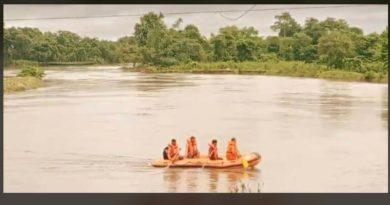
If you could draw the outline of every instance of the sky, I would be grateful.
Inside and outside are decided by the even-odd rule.
[[[10,5],[4,4],[3,9],[5,28],[13,27],[33,27],[38,28],[43,31],[54,31],[65,30],[74,32],[82,36],[94,37],[107,40],[116,40],[121,37],[133,34],[135,24],[139,22],[140,16],[151,11],[166,14],[164,20],[167,25],[171,26],[178,18],[182,18],[183,22],[181,28],[188,24],[192,24],[196,25],[204,36],[209,37],[211,33],[216,34],[221,26],[236,25],[240,27],[251,26],[258,30],[260,36],[276,35],[276,33],[269,28],[275,21],[275,15],[279,15],[283,12],[289,12],[294,19],[303,26],[306,18],[312,17],[323,20],[329,17],[340,19],[344,19],[352,26],[362,28],[365,34],[375,32],[379,33],[383,31],[388,24],[388,5],[373,4],[359,5],[321,5],[317,4],[305,5],[292,5],[294,4],[280,5],[261,4],[255,5],[248,4],[236,5],[214,5],[210,4],[204,5],[199,4],[195,5],[93,5],[73,5],[69,4],[65,5]],[[63,17],[125,15],[128,14],[135,15],[139,14],[139,16],[101,17],[95,18],[69,19],[31,20],[12,21],[6,19],[21,19],[44,18]],[[221,11],[224,10],[243,10],[234,12],[222,13],[216,12],[184,14],[168,14],[178,12]],[[303,9],[303,7],[325,7],[340,6],[349,6],[351,7],[328,8],[310,8]],[[258,10],[260,9],[270,9],[268,10]],[[237,18],[237,20],[228,20]]]

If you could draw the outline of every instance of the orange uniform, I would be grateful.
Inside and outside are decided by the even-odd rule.
[[[170,160],[179,154],[178,152],[179,150],[178,151],[178,146],[177,144],[173,145],[174,144],[169,144],[168,149],[168,159]]]
[[[226,153],[226,158],[229,160],[235,160],[239,158],[240,156],[240,155],[237,148],[236,142],[232,140],[231,139],[228,143],[228,145]]]
[[[209,144],[209,146],[208,155],[210,160],[215,160],[219,159],[218,154],[217,146],[213,144]]]
[[[189,158],[195,158],[199,157],[199,154],[196,141],[194,138],[194,140],[188,139],[187,142],[187,148],[186,157]]]

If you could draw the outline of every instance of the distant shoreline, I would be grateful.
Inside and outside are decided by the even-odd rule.
[[[88,62],[40,62],[39,65],[42,66],[46,66],[61,65],[93,65],[97,63],[90,61],[86,61]]]
[[[334,80],[348,82],[362,82],[388,84],[388,74],[377,73],[372,71],[364,73],[360,73],[352,71],[328,68],[325,66],[311,63],[307,63],[296,61],[279,61],[277,62],[218,62],[202,63],[194,62],[185,64],[175,65],[167,67],[147,66],[127,67],[122,64],[85,64],[85,62],[71,62],[59,64],[45,64],[45,66],[78,66],[121,66],[122,69],[128,71],[146,73],[183,73],[206,74],[227,74],[250,75],[263,75],[274,76],[297,77],[314,78],[321,79]],[[3,90],[5,94],[37,88],[43,86],[43,80],[33,77],[3,76],[4,88]],[[5,67],[4,70],[19,69],[14,67]]]
[[[134,68],[130,67],[122,67],[122,69],[130,71],[146,73],[187,73],[210,74],[231,74],[254,75],[285,76],[288,77],[302,77],[335,80],[350,82],[388,83],[388,73],[384,74],[373,72],[359,73],[357,72],[328,68],[322,65],[312,64],[300,62],[291,62],[281,61],[279,62],[229,62],[197,63],[177,65],[166,67],[144,66],[139,66]]]

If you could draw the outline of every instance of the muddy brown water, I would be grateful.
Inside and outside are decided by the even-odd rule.
[[[46,68],[45,86],[34,90],[4,95],[4,192],[229,192],[242,182],[247,184],[253,192],[301,192],[387,192],[388,183],[388,114],[388,97],[387,85],[349,82],[341,82],[313,79],[248,75],[164,74],[148,74],[125,72],[114,66],[89,67],[84,66]],[[237,137],[239,149],[244,153],[257,152],[264,158],[256,170],[167,169],[150,167],[151,160],[161,158],[162,150],[172,137],[177,138],[180,147],[185,148],[185,138],[190,135],[197,136],[200,150],[205,154],[209,140],[215,138],[219,140],[219,152],[224,153],[229,137]],[[6,70],[4,75],[14,75],[14,71]]]

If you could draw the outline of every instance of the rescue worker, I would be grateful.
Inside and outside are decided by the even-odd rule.
[[[213,139],[211,144],[209,144],[208,156],[210,160],[222,160],[222,158],[218,157],[217,142],[217,140],[215,139]]]
[[[181,160],[184,158],[178,154],[180,150],[176,142],[176,139],[172,139],[170,144],[168,146],[167,152],[167,156],[168,160],[172,161],[173,162],[178,161],[176,160]]]
[[[241,156],[237,148],[237,143],[235,138],[231,138],[228,143],[226,154],[226,158],[229,160],[236,160],[240,158]]]
[[[193,136],[192,136],[188,139],[187,140],[187,144],[186,157],[189,158],[199,158],[199,154],[200,156],[197,146],[196,138]]]

